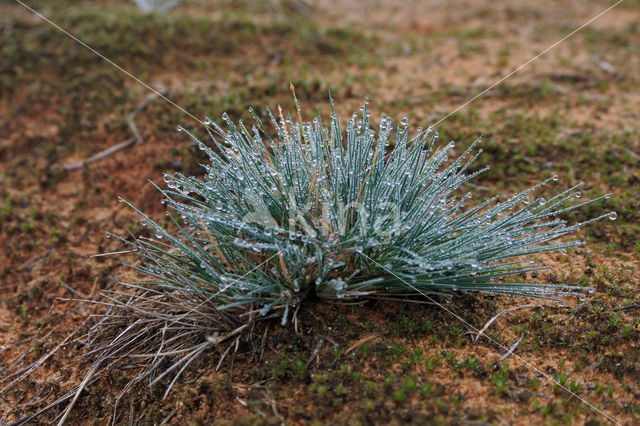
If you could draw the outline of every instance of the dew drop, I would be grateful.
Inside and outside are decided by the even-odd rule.
[[[547,200],[544,198],[540,198],[539,201],[539,203],[541,206],[546,204]]]
[[[553,177],[552,175],[552,180],[554,181],[558,181],[559,178],[558,175],[554,175]]]
[[[616,220],[618,215],[617,216],[617,212],[613,211],[608,214],[608,218],[613,221],[614,220]]]
[[[204,124],[208,126],[209,125],[211,124],[211,120],[207,118],[205,118],[204,123]]]
[[[581,192],[577,192],[575,195],[575,198],[581,198],[582,195]]]
[[[178,126],[177,129],[178,132],[182,132],[184,129],[180,126]]]
[[[610,199],[612,195],[609,193],[607,194],[605,194],[604,197],[606,199]]]

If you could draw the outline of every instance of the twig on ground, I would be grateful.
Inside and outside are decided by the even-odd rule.
[[[173,408],[175,409],[165,417],[160,424],[168,424],[172,417],[176,414],[178,409],[177,408]]]
[[[79,292],[70,286],[62,280],[58,278],[58,282],[63,286],[69,291],[75,295],[86,300],[87,296]]]
[[[32,340],[37,337],[38,337],[38,333],[36,333],[29,337],[13,343],[6,346],[0,346],[0,352],[1,352],[5,351],[13,347],[18,346],[24,343],[26,343]],[[8,327],[11,324],[7,324]]]
[[[345,355],[347,355],[359,347],[368,342],[380,336],[380,333],[376,332],[375,332],[360,339],[355,342],[345,351]]]
[[[573,313],[574,316],[577,316],[578,312],[584,307],[587,302],[581,302],[576,308]]]
[[[525,337],[529,334],[526,332],[521,336],[517,340],[510,348],[501,358],[500,361],[503,361],[513,353],[519,345],[523,339]]]
[[[321,337],[315,347],[312,354],[309,358],[306,363],[306,368],[310,367],[309,366],[318,355],[324,343],[325,339]]]
[[[126,140],[98,153],[85,160],[65,165],[61,167],[67,171],[71,171],[79,169],[88,164],[102,159],[110,155],[134,144],[141,145],[144,141],[134,121],[136,116],[151,102],[157,98],[160,94],[154,93],[146,98],[143,102],[136,107],[133,112],[127,115],[125,119],[134,136],[134,137]],[[164,96],[168,91],[165,90],[159,93]]]
[[[154,100],[161,95],[165,97],[168,91],[165,89],[160,92],[160,94],[154,93],[150,95],[140,104],[134,109],[134,111],[127,115],[125,120],[134,134],[137,144],[142,144],[144,141],[138,130],[134,120],[137,115],[150,103]]]
[[[301,305],[299,303],[295,310],[293,316],[294,330],[297,335],[298,333],[298,320],[297,315]]]
[[[223,336],[216,336],[218,335],[211,336],[207,336],[207,341],[212,344],[218,344],[238,334],[243,331],[243,330],[249,326],[249,324],[244,324],[231,332]]]
[[[236,394],[236,397],[235,397],[238,402],[245,407],[247,407],[247,402],[243,400],[238,396]]]
[[[479,339],[493,322],[501,316],[506,313],[520,309],[533,307],[537,306],[532,304],[528,304],[509,308],[497,314],[488,321],[484,326],[477,334],[473,340],[473,344],[477,343]]]
[[[640,308],[640,304],[634,304],[626,306],[616,308],[611,311],[613,312],[617,312],[622,311],[635,309]]]
[[[269,388],[266,385],[262,387],[264,388],[263,394],[265,398],[266,401],[267,399],[272,409],[274,416],[279,417],[280,417],[279,413],[276,406],[272,393]]]
[[[266,340],[269,327],[269,324],[267,323],[265,330],[263,334],[261,345],[261,349],[259,358],[261,361],[263,357],[266,344]]]
[[[97,276],[94,280],[92,288],[88,297],[89,300],[93,300],[94,298],[98,283],[99,278]]]
[[[326,336],[322,335],[317,335],[327,341],[336,347],[337,347],[341,346],[334,340]]]
[[[136,138],[130,138],[118,144],[98,153],[91,157],[85,160],[69,164],[63,166],[63,170],[70,171],[76,170],[81,168],[87,164],[91,163],[106,157],[120,150],[128,147],[132,145],[136,142]]]
[[[226,357],[230,351],[233,346],[233,343],[229,345],[222,355],[216,367],[215,371],[218,371],[221,366],[223,361]]]

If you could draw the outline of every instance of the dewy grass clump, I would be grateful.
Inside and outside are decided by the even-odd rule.
[[[472,193],[462,194],[465,184],[486,169],[469,174],[468,169],[482,151],[474,152],[475,143],[453,162],[447,156],[454,143],[438,148],[436,131],[419,129],[410,139],[406,118],[394,129],[390,118],[383,114],[377,131],[372,128],[366,103],[359,114],[352,115],[344,130],[338,116],[333,112],[326,128],[319,116],[304,124],[298,109],[297,120],[267,112],[274,135],[252,110],[256,123],[250,129],[223,116],[227,131],[208,120],[211,147],[189,134],[210,159],[204,179],[166,173],[167,190],[162,190],[169,216],[178,230],[172,234],[140,212],[158,239],[138,239],[131,243],[144,262],[135,268],[154,278],[155,291],[187,294],[224,312],[279,313],[285,325],[295,307],[312,294],[320,298],[338,299],[385,294],[424,294],[450,297],[452,290],[555,298],[579,294],[586,289],[564,285],[512,282],[504,277],[547,268],[533,260],[531,255],[583,245],[583,241],[555,241],[606,215],[570,227],[559,215],[609,196],[607,195],[572,206],[569,202],[580,197],[579,184],[547,200],[531,198],[536,189],[558,179],[556,175],[500,203],[496,197],[468,207]]]
[[[267,109],[272,134],[257,115],[251,130],[223,115],[227,131],[207,120],[211,147],[190,135],[210,159],[204,179],[174,174],[164,175],[168,190],[161,190],[174,231],[169,231],[136,209],[156,237],[125,240],[142,260],[135,268],[153,279],[127,285],[135,291],[105,291],[107,311],[100,315],[88,334],[88,354],[96,359],[75,396],[102,371],[116,367],[136,368],[138,373],[125,387],[122,393],[146,379],[150,386],[172,376],[165,397],[188,366],[204,352],[219,346],[222,360],[259,318],[278,318],[286,325],[306,298],[345,299],[387,294],[450,297],[455,290],[553,298],[580,294],[588,289],[563,285],[513,282],[507,276],[547,268],[531,259],[534,254],[580,246],[582,241],[553,242],[606,215],[569,227],[559,215],[607,196],[573,205],[569,202],[580,197],[577,185],[549,199],[532,199],[533,191],[558,178],[553,177],[502,202],[495,197],[467,208],[472,194],[462,194],[465,183],[484,171],[468,172],[481,151],[473,153],[476,142],[453,162],[447,158],[452,145],[437,147],[437,134],[427,128],[410,138],[406,118],[394,130],[390,118],[383,114],[377,132],[372,128],[366,104],[347,121],[345,130],[333,111],[326,128],[319,117],[308,123],[284,117],[280,111],[278,119]]]

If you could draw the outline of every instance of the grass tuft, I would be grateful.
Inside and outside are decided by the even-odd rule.
[[[163,194],[169,226],[163,226],[123,200],[139,213],[150,237],[118,238],[130,246],[142,262],[130,266],[151,278],[146,281],[127,284],[133,291],[106,292],[108,311],[100,316],[89,334],[95,362],[87,377],[118,364],[134,365],[141,371],[124,389],[146,380],[151,384],[166,383],[165,397],[178,378],[198,356],[213,347],[219,347],[223,358],[258,319],[279,318],[285,326],[303,302],[311,297],[334,300],[382,295],[425,295],[450,299],[455,292],[484,292],[555,299],[582,294],[591,289],[567,285],[524,282],[507,277],[548,268],[532,259],[533,254],[565,250],[584,244],[578,240],[559,239],[577,231],[584,225],[616,214],[611,213],[569,226],[561,215],[609,196],[572,204],[580,195],[578,184],[547,200],[534,197],[536,190],[557,180],[556,175],[503,201],[495,197],[470,206],[471,193],[464,191],[470,181],[486,169],[471,173],[469,168],[483,150],[476,150],[477,140],[456,159],[448,160],[454,143],[439,148],[437,131],[420,129],[410,138],[408,119],[394,127],[390,118],[383,114],[375,131],[366,104],[343,124],[332,109],[327,127],[320,116],[303,123],[299,105],[295,118],[266,110],[267,125],[251,110],[255,122],[250,128],[223,115],[226,130],[207,119],[205,123],[211,142],[205,143],[188,133],[209,159],[203,179],[177,174],[165,174],[166,189],[157,188]],[[393,396],[399,404],[405,397]]]
[[[167,190],[160,189],[175,231],[171,232],[136,209],[157,237],[128,240],[143,262],[133,267],[153,278],[155,289],[192,293],[209,301],[222,310],[237,309],[257,310],[262,316],[278,310],[285,324],[292,310],[310,295],[331,299],[388,294],[428,294],[451,298],[451,291],[486,292],[553,298],[580,294],[586,288],[557,284],[512,282],[504,277],[548,268],[531,257],[539,253],[566,250],[584,244],[578,240],[557,240],[605,217],[616,218],[614,212],[569,226],[561,215],[609,196],[571,204],[580,197],[579,184],[547,200],[533,197],[536,190],[559,179],[556,175],[501,202],[495,197],[467,207],[473,195],[463,190],[474,177],[489,169],[466,173],[483,150],[474,153],[478,140],[456,159],[448,162],[454,143],[437,147],[438,134],[430,128],[410,136],[406,118],[394,129],[390,118],[383,114],[376,132],[372,127],[366,104],[343,125],[333,111],[326,128],[320,116],[303,123],[299,109],[295,118],[265,112],[276,135],[271,136],[260,118],[252,111],[256,123],[249,130],[242,121],[236,124],[223,114],[227,131],[207,119],[211,141],[208,145],[186,132],[209,158],[204,179],[166,173]]]

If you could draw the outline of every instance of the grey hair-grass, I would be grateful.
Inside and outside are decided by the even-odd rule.
[[[541,253],[566,250],[585,244],[581,241],[562,238],[595,221],[615,217],[615,211],[580,223],[568,225],[564,214],[609,196],[578,202],[580,183],[546,200],[534,193],[559,179],[555,175],[501,202],[496,196],[468,207],[473,194],[461,192],[467,182],[489,169],[469,171],[483,150],[475,148],[481,140],[474,141],[457,159],[448,161],[454,142],[438,148],[438,134],[431,129],[419,129],[410,139],[408,121],[404,118],[395,129],[390,118],[383,113],[377,131],[373,129],[367,103],[343,125],[333,108],[327,128],[320,117],[304,123],[298,111],[297,120],[265,110],[275,136],[253,110],[254,124],[249,130],[242,121],[235,123],[225,114],[226,131],[209,119],[204,122],[215,129],[222,139],[209,132],[210,142],[205,143],[184,130],[210,159],[204,178],[165,173],[166,190],[159,187],[174,231],[168,230],[129,203],[157,238],[121,240],[132,247],[142,262],[132,267],[152,278],[144,283],[167,292],[178,291],[205,297],[220,309],[257,309],[262,316],[274,311],[281,312],[283,326],[289,319],[291,310],[312,294],[319,298],[339,299],[386,294],[406,294],[414,291],[396,277],[401,276],[422,292],[450,298],[454,291],[495,293],[555,299],[580,295],[593,290],[569,285],[512,281],[509,276],[548,269],[533,257]],[[269,257],[263,267],[246,272]]]

